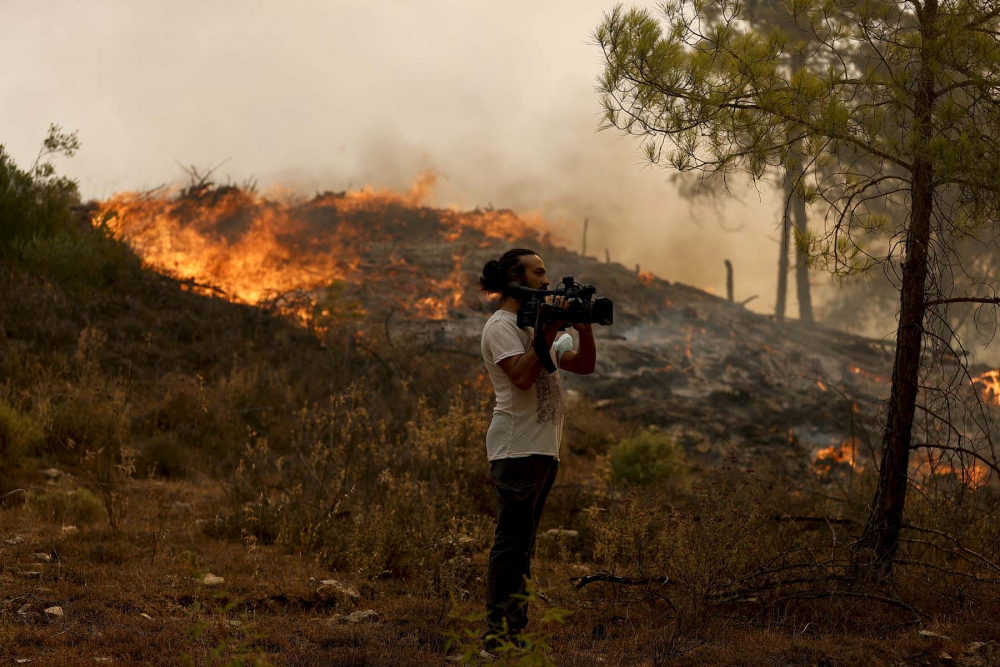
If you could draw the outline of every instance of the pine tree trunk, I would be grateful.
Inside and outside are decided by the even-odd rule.
[[[929,144],[933,133],[931,122],[934,102],[934,84],[932,68],[926,55],[934,39],[933,23],[937,10],[937,0],[926,0],[923,21],[924,43],[920,73],[920,87],[915,100],[914,129],[917,145],[912,170],[910,222],[905,244],[905,259],[902,265],[901,303],[891,392],[882,446],[882,456],[878,485],[867,525],[860,544],[874,550],[876,567],[885,575],[891,574],[893,561],[898,547],[908,483],[909,458],[918,387],[925,306],[925,287],[928,270],[928,252],[931,233],[931,220],[934,192],[934,170],[923,148]]]
[[[808,252],[800,249],[796,246],[796,278],[797,298],[799,309],[799,318],[801,322],[810,323],[814,322],[809,281],[808,260]],[[794,190],[795,181],[790,181],[786,186],[786,197],[790,198],[790,203],[794,225],[800,236],[804,237],[808,230],[808,223],[805,202],[798,190]],[[793,51],[790,64],[793,73],[804,66],[804,57],[800,52]],[[801,166],[793,171],[796,180],[803,177]]]
[[[797,248],[796,253],[796,274],[797,296],[799,308],[799,318],[801,322],[814,323],[812,308],[808,266],[808,252]],[[793,216],[795,227],[801,237],[807,233],[808,223],[804,201],[797,192],[792,199]]]
[[[782,227],[778,268],[778,282],[775,315],[776,322],[784,322],[786,307],[787,282],[789,267],[788,253],[789,249],[790,218],[789,219],[787,208],[782,212]],[[791,188],[791,181],[786,172],[785,185],[786,196]]]

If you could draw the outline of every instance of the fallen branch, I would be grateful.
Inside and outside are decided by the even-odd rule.
[[[848,518],[831,518],[819,516],[794,516],[774,515],[773,520],[781,522],[811,522],[844,525],[852,525],[856,523],[855,520]]]
[[[569,579],[574,584],[577,591],[591,583],[598,582],[618,583],[625,585],[647,585],[653,583],[672,583],[668,577],[647,577],[643,578],[633,577],[624,577],[607,573],[598,573]]]

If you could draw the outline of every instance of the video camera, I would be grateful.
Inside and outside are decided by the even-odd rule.
[[[518,283],[510,283],[509,292],[521,301],[522,307],[517,312],[517,326],[521,328],[532,327],[539,333],[543,324],[561,322],[560,330],[565,329],[567,325],[582,323],[599,324],[606,327],[613,324],[613,302],[605,297],[593,298],[596,292],[596,287],[582,285],[574,280],[573,276],[564,276],[554,290],[538,290],[525,287]],[[544,368],[550,373],[556,370],[546,346],[546,338],[537,332],[534,338],[534,349]],[[547,296],[565,297],[567,301],[565,309],[544,301]]]

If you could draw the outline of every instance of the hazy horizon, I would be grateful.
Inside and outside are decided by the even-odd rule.
[[[254,177],[263,188],[278,185],[305,193],[370,186],[404,190],[426,169],[440,175],[428,204],[466,208],[491,205],[541,215],[579,237],[583,218],[590,218],[588,254],[642,267],[665,279],[725,293],[724,259],[734,262],[737,301],[759,295],[748,307],[760,312],[774,312],[781,197],[769,183],[741,187],[730,196],[692,203],[680,196],[669,172],[645,164],[634,143],[614,131],[596,132],[601,107],[594,89],[603,58],[589,35],[612,4],[605,0],[487,6],[437,0],[418,4],[375,5],[249,2],[240,4],[179,2],[157,7],[121,2],[54,2],[26,7],[0,28],[0,54],[24,64],[8,72],[0,114],[1,140],[20,165],[31,163],[50,121],[79,132],[82,148],[73,159],[57,161],[58,170],[78,179],[85,198],[104,198],[119,190],[139,190],[186,179],[178,163],[203,167],[225,161],[215,178],[238,183]],[[788,313],[798,315],[792,288]],[[826,284],[827,276],[816,272],[813,282]]]

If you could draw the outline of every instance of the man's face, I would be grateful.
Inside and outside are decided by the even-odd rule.
[[[534,289],[547,289],[550,284],[544,263],[540,257],[536,255],[527,255],[521,258],[521,265],[524,270],[524,283],[526,287]]]

